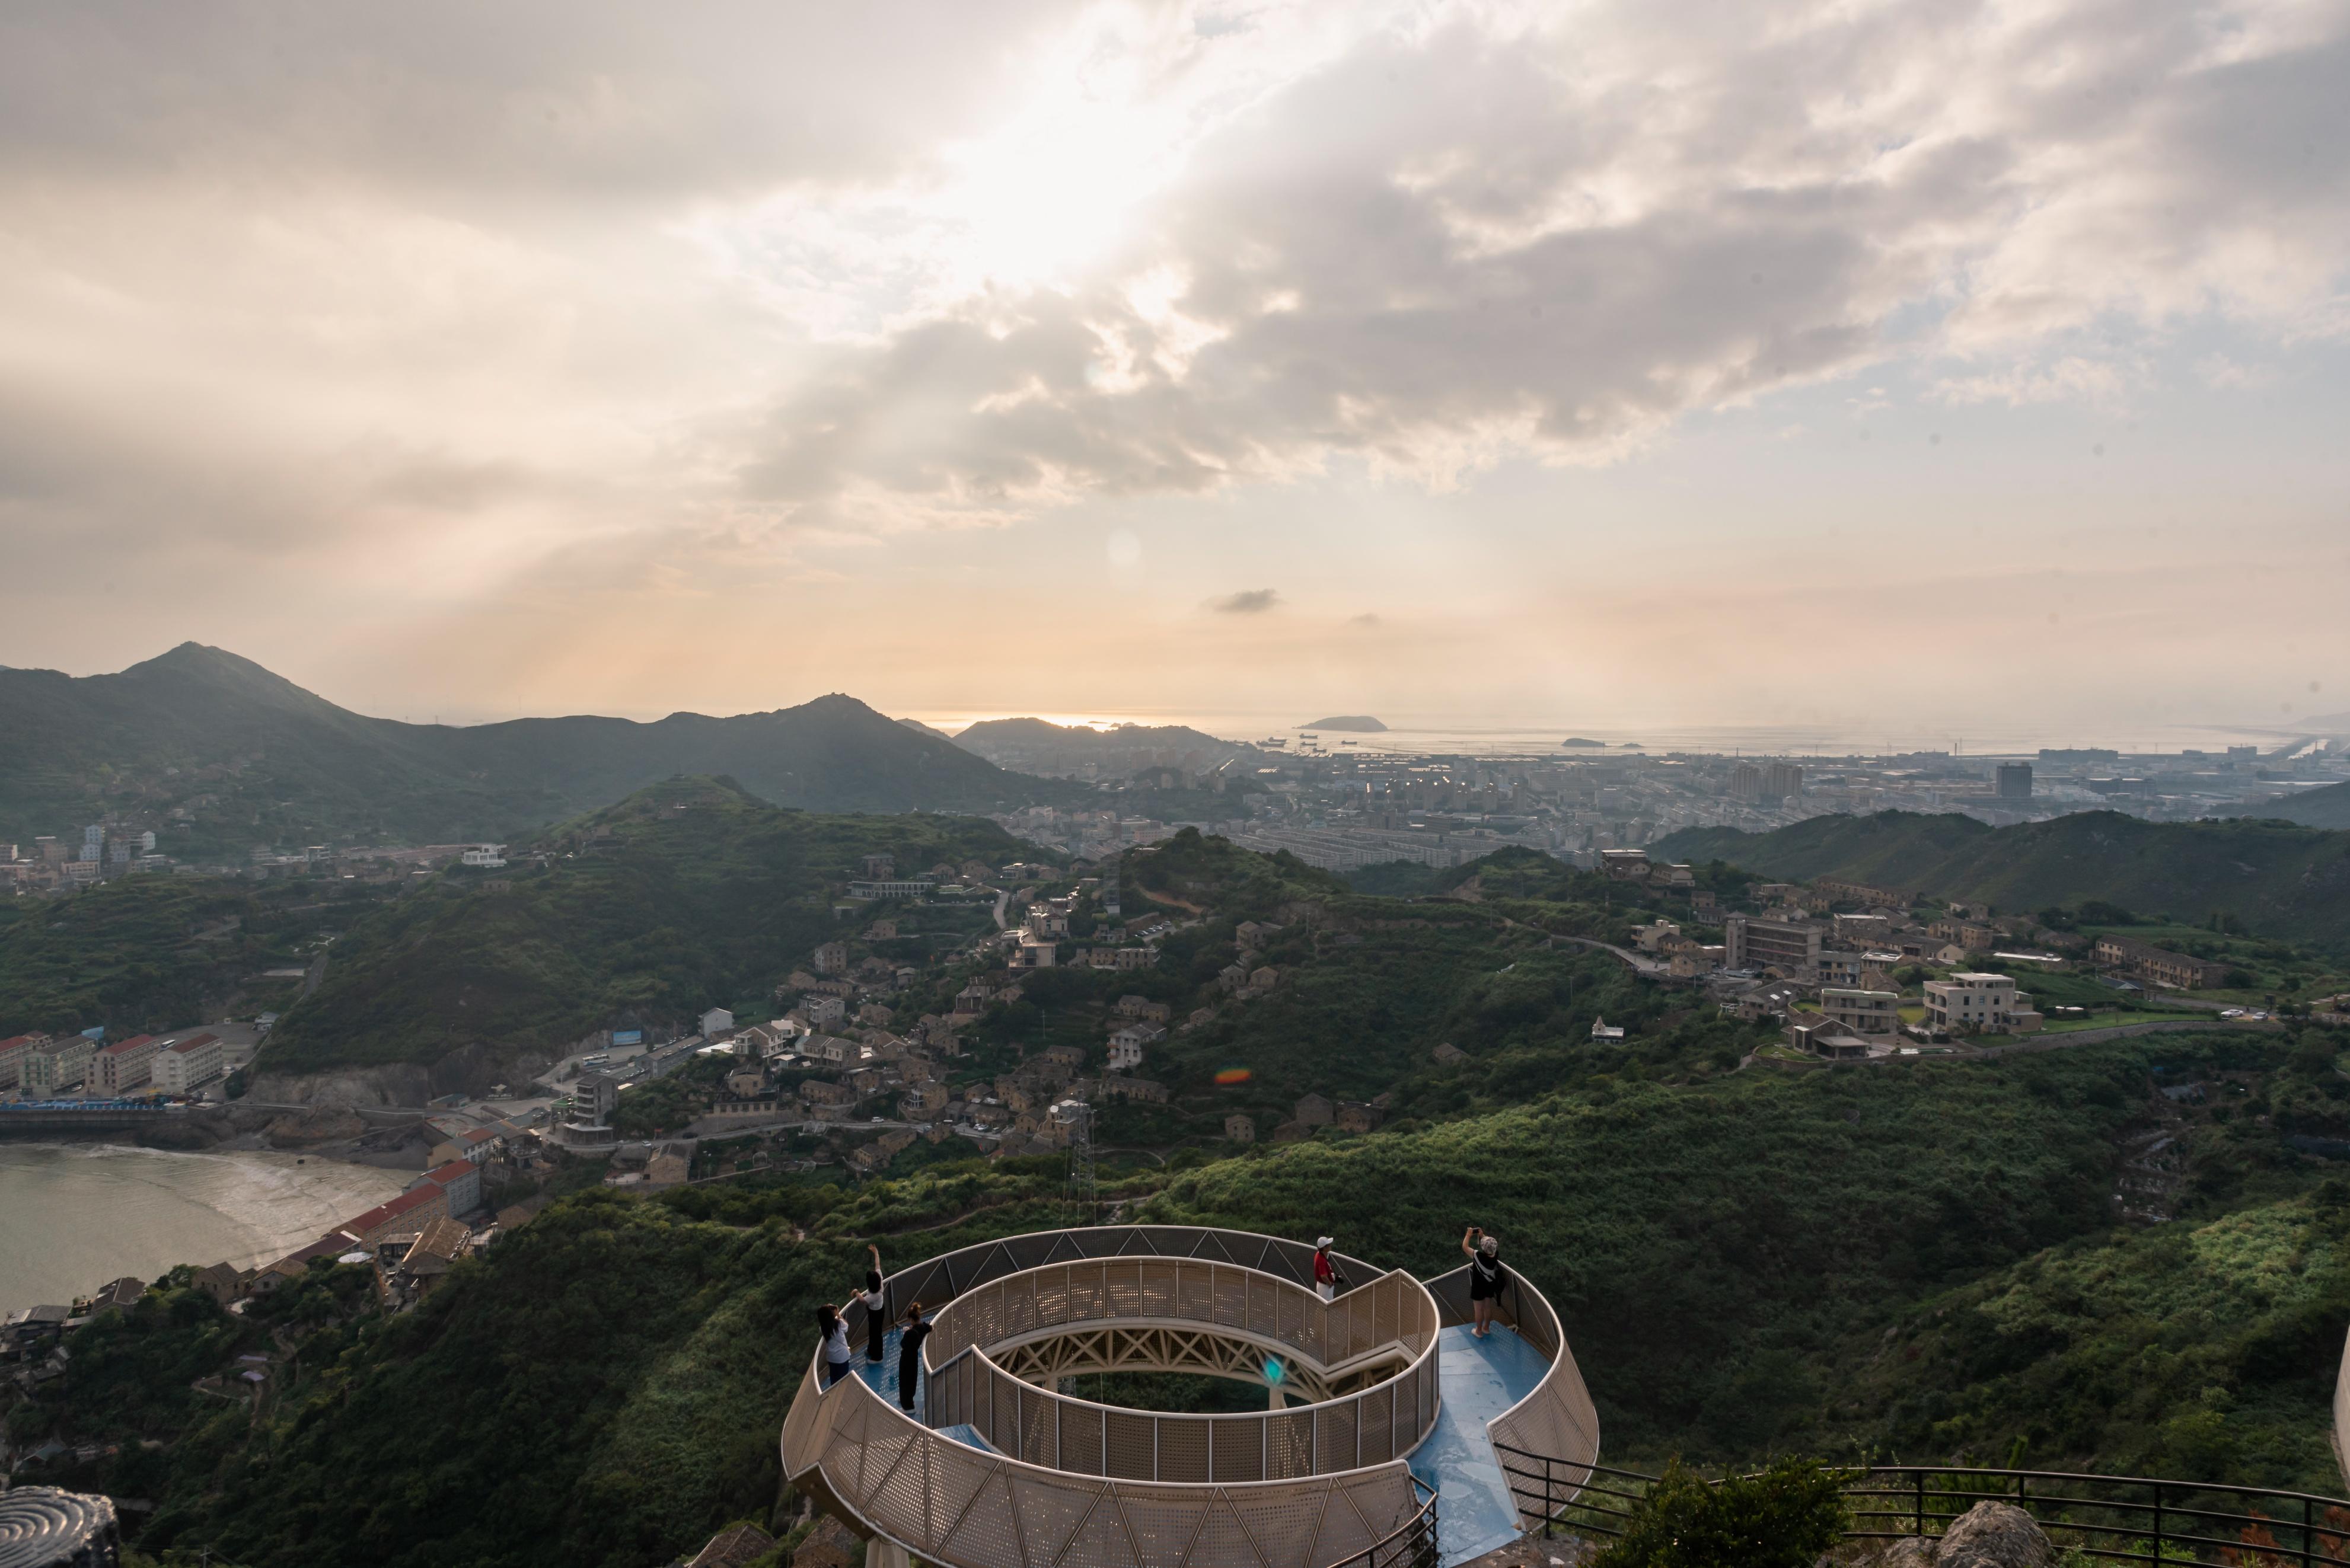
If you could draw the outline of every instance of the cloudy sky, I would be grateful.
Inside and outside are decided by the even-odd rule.
[[[2350,0],[1828,0],[1556,3],[649,5],[86,1],[0,16],[0,663],[95,672],[193,639],[237,649],[350,706],[395,715],[755,710],[838,689],[924,715],[1375,712],[1469,723],[2126,724],[2251,721],[2350,704]]]

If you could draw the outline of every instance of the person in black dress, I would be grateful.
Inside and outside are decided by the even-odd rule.
[[[932,1331],[932,1325],[923,1318],[921,1303],[918,1301],[910,1304],[900,1333],[899,1393],[901,1407],[908,1416],[915,1414],[917,1387],[921,1372],[921,1345]]]
[[[868,1329],[868,1359],[878,1366],[886,1360],[886,1343],[889,1325],[885,1309],[886,1302],[878,1245],[868,1244],[870,1262],[861,1298],[866,1308]]]
[[[1473,1334],[1482,1339],[1490,1335],[1494,1301],[1509,1282],[1509,1274],[1498,1259],[1498,1239],[1471,1225],[1462,1239],[1461,1249],[1470,1260],[1470,1292],[1475,1325]]]

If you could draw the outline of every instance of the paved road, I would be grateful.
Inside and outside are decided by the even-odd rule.
[[[1648,978],[1663,977],[1669,971],[1665,963],[1635,951],[1592,939],[1557,935],[1553,940],[1611,953],[1628,964],[1637,973]]]

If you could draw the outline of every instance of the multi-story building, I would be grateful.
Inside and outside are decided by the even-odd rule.
[[[148,1083],[151,1075],[151,1061],[165,1043],[159,1037],[141,1034],[99,1047],[95,1055],[95,1087],[111,1095],[123,1095]]]
[[[1867,1035],[1887,1035],[1898,1033],[1900,998],[1897,992],[1848,987],[1825,987],[1819,995],[1821,1014],[1857,1033]]]
[[[1856,903],[1877,908],[1907,909],[1912,900],[1907,892],[1837,878],[1823,877],[1814,879],[1813,888],[1834,901]]]
[[[813,960],[816,972],[820,975],[844,975],[848,968],[848,955],[847,947],[838,941],[819,945],[815,950]]]
[[[863,901],[891,900],[919,900],[928,896],[937,886],[931,878],[862,878],[850,880],[847,893],[851,898]]]
[[[1842,913],[1833,916],[1834,931],[1838,946],[1869,949],[1882,946],[1892,935],[1891,920],[1882,915]]]
[[[1928,929],[1930,936],[1956,944],[1970,952],[1990,952],[1998,945],[2000,934],[1996,928],[1986,922],[1969,919],[1947,919],[1933,922]]]
[[[151,1059],[151,1075],[156,1088],[167,1094],[189,1094],[222,1073],[224,1063],[222,1044],[216,1037],[207,1032],[165,1039]]]
[[[17,1086],[22,1081],[23,1064],[28,1053],[36,1046],[47,1044],[51,1037],[44,1033],[26,1033],[0,1041],[0,1088]]]
[[[1870,966],[1866,953],[1861,951],[1824,949],[1819,954],[1812,981],[1823,986],[1856,987],[1861,984],[1861,978]]]
[[[52,1096],[84,1085],[88,1078],[96,1047],[90,1040],[78,1035],[43,1041],[28,1049],[20,1060],[20,1086],[30,1098]]]
[[[1733,914],[1725,918],[1725,965],[1733,970],[1777,969],[1787,977],[1810,982],[1818,971],[1825,928],[1820,922],[1773,919]]]
[[[1773,762],[1764,769],[1762,785],[1762,798],[1767,801],[1787,800],[1799,796],[1803,794],[1803,770],[1800,765],[1783,762]]]
[[[2008,1033],[2035,1031],[2043,1022],[2042,1015],[2031,1008],[2032,997],[2018,992],[2013,978],[1996,973],[1960,972],[1940,981],[1929,981],[1924,985],[1927,1023],[1938,1031],[1970,1033]]]
[[[2094,950],[2095,961],[2105,967],[2122,970],[2138,979],[2178,989],[2197,989],[2224,984],[2228,964],[2198,959],[2124,937],[2109,935],[2097,938]]]
[[[1995,789],[1997,797],[2002,800],[2030,800],[2033,792],[2033,769],[2032,763],[2024,762],[2001,763],[1995,770]]]

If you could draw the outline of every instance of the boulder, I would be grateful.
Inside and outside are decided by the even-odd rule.
[[[1935,1568],[2045,1568],[2056,1557],[2054,1544],[2027,1511],[2012,1504],[1986,1501],[1971,1508],[1943,1532],[1933,1560]]]
[[[1914,1537],[1896,1541],[1876,1555],[1865,1559],[1868,1568],[2048,1568],[2057,1556],[2053,1543],[2026,1511],[2005,1502],[1983,1501],[1959,1517],[1939,1538]]]

